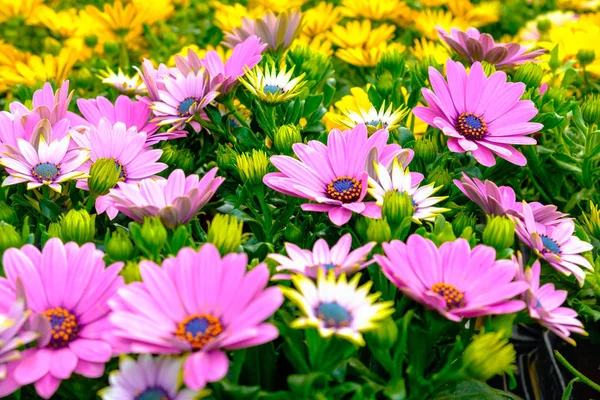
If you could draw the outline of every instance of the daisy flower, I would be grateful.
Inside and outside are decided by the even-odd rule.
[[[368,130],[371,134],[380,129],[386,129],[389,131],[399,128],[401,120],[411,111],[403,106],[395,110],[391,104],[385,109],[385,100],[378,111],[371,103],[368,109],[359,108],[355,110],[349,108],[339,107],[341,115],[330,113],[330,117],[334,123],[339,124],[351,129],[360,124],[365,124]]]
[[[537,259],[531,268],[524,269],[522,257],[519,252],[517,259],[519,266],[519,278],[528,284],[529,288],[525,291],[523,295],[530,317],[534,319],[570,344],[575,345],[575,341],[570,336],[571,333],[578,333],[587,336],[582,323],[576,317],[579,315],[573,309],[561,306],[567,298],[568,292],[564,290],[556,290],[553,283],[548,283],[540,287],[540,278],[541,268],[540,263]]]
[[[260,264],[247,272],[247,254],[231,253],[222,258],[214,245],[206,243],[197,251],[187,247],[180,250],[177,257],[165,259],[161,267],[149,261],[140,261],[140,273],[143,281],[125,286],[109,302],[112,309],[110,320],[114,327],[112,331],[115,342],[124,353],[189,354],[184,364],[183,381],[192,390],[201,390],[206,383],[219,381],[227,374],[229,363],[225,350],[232,350],[255,346],[271,341],[278,336],[278,331],[273,325],[263,322],[279,308],[283,301],[282,293],[277,287],[266,288],[269,277],[269,270],[265,264]]]
[[[183,364],[183,359],[164,356],[154,358],[148,354],[143,354],[138,357],[137,361],[128,356],[121,357],[118,370],[111,373],[109,379],[110,386],[103,389],[98,393],[102,400],[194,400],[199,398],[200,392],[187,389],[180,389],[181,383],[180,371]]]
[[[137,74],[131,77],[124,74],[120,67],[117,74],[108,67],[106,71],[101,71],[98,77],[102,79],[102,83],[109,85],[121,93],[128,95],[141,95],[146,94],[147,90],[139,75]]]
[[[87,150],[76,148],[69,150],[71,140],[69,135],[48,145],[43,135],[39,140],[39,144],[36,150],[29,142],[22,139],[17,139],[17,147],[5,144],[5,151],[0,158],[0,165],[4,166],[9,175],[1,185],[4,186],[27,182],[27,190],[33,189],[43,186],[47,186],[57,192],[61,193],[61,183],[74,179],[82,179],[87,175],[80,168],[90,157]]]
[[[373,203],[362,202],[367,193],[368,181],[367,160],[371,155],[376,154],[377,161],[385,163],[403,151],[399,145],[387,145],[388,131],[381,130],[368,137],[366,125],[359,125],[353,129],[342,132],[336,129],[329,132],[327,145],[315,140],[311,141],[307,144],[297,143],[293,145],[294,152],[299,159],[286,156],[271,156],[270,161],[281,172],[265,174],[263,181],[269,187],[284,194],[316,201],[319,204],[303,204],[302,209],[306,211],[327,212],[331,221],[340,227],[349,221],[353,212],[376,218],[380,213],[380,207]]]
[[[379,321],[383,320],[394,312],[393,301],[377,302],[381,293],[369,293],[373,282],[369,281],[362,286],[357,287],[362,274],[358,273],[348,282],[344,272],[337,278],[332,270],[325,276],[323,270],[319,270],[316,282],[303,275],[293,275],[291,280],[297,290],[287,287],[281,287],[282,293],[300,309],[303,315],[289,325],[295,329],[316,328],[322,338],[329,338],[335,336],[342,338],[363,347],[365,343],[362,333],[376,329]]]
[[[534,61],[535,58],[545,53],[546,49],[542,49],[530,52],[529,49],[517,43],[501,44],[503,43],[495,43],[493,37],[486,33],[480,33],[478,29],[471,27],[465,31],[455,28],[450,28],[450,35],[443,27],[435,27],[439,33],[439,37],[463,58],[470,62],[485,61],[498,67],[503,67],[508,68],[530,61]]]
[[[330,248],[324,239],[320,239],[315,243],[312,251],[308,250],[304,250],[291,243],[286,243],[285,246],[287,257],[280,254],[270,254],[268,257],[279,264],[276,268],[277,271],[286,271],[303,275],[313,279],[317,278],[317,274],[320,270],[327,274],[329,270],[334,271],[336,277],[343,273],[350,275],[368,266],[372,262],[365,262],[368,255],[375,245],[375,242],[371,242],[350,252],[352,242],[352,238],[350,234],[344,234],[335,245]],[[290,275],[284,274],[273,275],[273,280],[282,279],[290,279]]]
[[[231,48],[244,41],[249,37],[257,35],[264,44],[265,42],[270,50],[284,49],[288,48],[294,39],[299,35],[302,30],[302,13],[299,11],[287,11],[275,16],[272,11],[268,10],[261,18],[254,20],[247,17],[242,18],[242,27],[235,27],[231,33],[226,33],[222,44]]]
[[[368,193],[375,199],[378,206],[382,206],[384,197],[386,193],[396,191],[400,193],[406,193],[411,197],[414,209],[413,220],[419,224],[421,220],[430,221],[434,221],[438,215],[450,209],[433,206],[441,201],[445,200],[448,196],[436,197],[430,197],[442,188],[442,186],[435,187],[434,183],[423,186],[418,186],[423,177],[421,174],[412,173],[395,158],[388,168],[380,163],[375,163],[375,177],[370,177]]]
[[[491,246],[479,245],[471,249],[466,239],[457,239],[453,242],[446,242],[438,249],[432,241],[414,233],[408,239],[406,244],[397,240],[382,245],[386,256],[376,254],[374,258],[382,268],[385,275],[404,294],[414,300],[438,312],[445,317],[457,322],[464,318],[469,318],[484,315],[514,313],[526,307],[524,301],[511,299],[527,290],[527,284],[521,281],[513,281],[518,271],[513,260],[496,260],[496,252]]]
[[[153,121],[159,126],[170,125],[169,131],[173,131],[184,130],[188,122],[196,132],[200,131],[201,127],[200,123],[194,120],[199,114],[202,109],[213,101],[219,94],[210,84],[210,76],[204,68],[197,72],[190,71],[187,75],[179,74],[164,76],[164,90],[158,90],[160,100],[153,102],[151,107],[156,117]]]
[[[441,129],[448,138],[448,147],[453,152],[462,152],[469,151],[478,162],[488,167],[496,164],[494,154],[514,164],[522,166],[527,163],[526,158],[511,145],[536,145],[536,139],[525,136],[543,129],[543,124],[529,122],[538,112],[531,100],[520,100],[526,86],[520,82],[514,83],[506,82],[506,74],[499,70],[487,78],[479,61],[473,64],[468,75],[462,64],[449,59],[446,64],[448,83],[435,68],[429,66],[429,78],[434,91],[423,87],[422,93],[430,107],[418,106],[413,109],[413,113],[428,124]]]
[[[150,60],[144,59],[142,63],[142,67],[141,71],[138,67],[134,67],[138,72],[145,86],[151,101],[159,101],[160,97],[159,90],[166,91],[165,83],[165,78],[175,71],[176,71],[176,68],[169,68],[163,64],[159,64],[158,69],[155,68]]]
[[[91,378],[100,378],[104,372],[104,365],[112,357],[113,349],[102,337],[110,325],[107,320],[109,310],[107,302],[124,283],[119,273],[123,263],[116,263],[106,268],[103,258],[104,254],[91,242],[80,247],[72,242],[65,245],[56,237],[47,241],[42,251],[31,245],[25,245],[20,249],[10,248],[3,255],[3,265],[7,278],[0,278],[0,286],[13,300],[16,296],[16,285],[19,280],[23,283],[28,311],[41,314],[51,323],[50,339],[38,347],[24,350],[13,371],[14,380],[20,385],[34,384],[37,394],[46,399],[52,397],[63,379],[68,379],[75,373]]]
[[[225,178],[215,177],[217,170],[216,167],[211,170],[201,179],[195,174],[186,177],[183,171],[179,169],[173,171],[166,180],[145,179],[138,183],[119,183],[117,189],[112,189],[107,196],[107,203],[113,208],[125,214],[136,221],[142,222],[146,216],[159,216],[164,225],[168,228],[172,228],[178,224],[186,223],[198,213],[202,207],[208,203]]]
[[[304,79],[305,73],[293,79],[292,78],[294,67],[287,71],[284,65],[277,73],[274,62],[266,66],[264,71],[259,66],[251,70],[247,69],[244,77],[240,77],[239,80],[251,93],[265,103],[279,103],[290,100],[298,96],[306,83]]]
[[[585,278],[585,273],[581,267],[593,271],[592,265],[580,253],[592,250],[593,246],[589,243],[583,241],[573,235],[576,224],[571,220],[567,220],[554,225],[545,225],[536,223],[531,207],[525,202],[523,202],[523,222],[519,219],[515,219],[516,225],[516,232],[520,240],[529,247],[541,258],[545,259],[550,265],[563,274],[567,276],[574,275],[580,285],[583,285]]]

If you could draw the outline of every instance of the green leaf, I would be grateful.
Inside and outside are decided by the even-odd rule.
[[[492,388],[483,382],[472,380],[466,380],[464,381],[454,382],[447,384],[435,391],[428,399],[431,400],[451,400],[455,399],[468,400],[498,400],[515,399],[515,397],[505,392],[498,390]]]
[[[243,127],[236,127],[232,133],[237,140],[239,146],[242,151],[248,151],[254,149],[259,149],[263,147],[261,142],[256,138],[250,129]]]
[[[315,398],[311,395],[314,390],[323,389],[327,387],[328,381],[331,379],[325,374],[316,372],[304,375],[290,375],[287,379],[288,385],[291,391],[297,395],[296,399],[310,399]]]
[[[41,213],[51,221],[56,222],[58,218],[62,213],[59,207],[52,201],[48,199],[43,198],[39,200],[40,209]]]
[[[320,94],[316,95],[309,95],[305,100],[303,114],[304,118],[308,116],[319,109],[320,106],[323,99],[323,94]]]

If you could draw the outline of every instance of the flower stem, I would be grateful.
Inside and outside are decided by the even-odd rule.
[[[600,386],[592,381],[580,372],[574,367],[562,356],[558,350],[554,350],[554,353],[558,361],[570,372],[590,387],[599,392],[600,392]]]

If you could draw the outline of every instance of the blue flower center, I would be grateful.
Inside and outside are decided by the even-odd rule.
[[[485,121],[481,117],[477,115],[472,113],[467,112],[458,116],[456,123],[456,129],[458,133],[467,139],[472,140],[481,140],[487,132],[487,127]]]
[[[119,170],[119,166],[120,168],[119,179],[122,180],[126,179],[127,175],[125,169],[125,167],[119,162],[115,160],[115,166],[116,170]]]
[[[224,330],[219,319],[209,314],[195,314],[190,316],[189,316],[179,323],[175,333],[176,336],[189,342],[194,350],[200,350],[208,343],[215,339]]]
[[[80,329],[76,317],[71,313],[65,309],[58,307],[47,310],[43,314],[44,316],[50,324],[50,340],[48,347],[55,349],[66,347],[69,343],[77,338]]]
[[[276,85],[265,85],[263,89],[263,90],[265,93],[276,94],[283,93],[283,89]]]
[[[543,243],[543,249],[545,252],[549,252],[558,255],[561,251],[560,247],[556,241],[545,235],[541,235],[542,245]]]
[[[185,330],[195,336],[199,334],[204,334],[210,325],[210,322],[206,318],[202,317],[196,317],[188,322],[185,326]]]
[[[344,307],[335,302],[324,302],[320,303],[316,310],[317,317],[323,321],[324,321],[326,327],[330,328],[334,328],[346,327],[350,325],[351,315]]]
[[[169,396],[167,394],[163,389],[159,388],[149,388],[137,395],[134,399],[137,400],[170,400]]]
[[[348,176],[344,176],[334,180],[328,185],[327,189],[327,193],[329,197],[333,199],[338,200],[344,203],[351,203],[357,201],[360,197],[362,190],[362,186],[360,182],[355,178]]]
[[[371,121],[370,121],[366,123],[367,126],[371,126],[376,127],[381,125],[384,129],[385,128],[389,125],[387,123],[379,119]]]
[[[35,166],[32,170],[32,175],[36,178],[41,182],[46,181],[54,181],[60,174],[60,168],[57,164],[47,163],[40,163]]]
[[[197,99],[193,97],[188,97],[181,102],[177,109],[178,114],[183,117],[184,116],[189,116],[190,114],[189,110],[192,105],[197,101]]]
[[[327,271],[335,269],[339,266],[338,265],[329,263],[325,263],[320,265]]]

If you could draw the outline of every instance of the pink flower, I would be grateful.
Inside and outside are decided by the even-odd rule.
[[[277,16],[271,11],[267,11],[262,18],[254,20],[245,16],[242,20],[242,26],[238,28],[233,28],[233,32],[226,34],[223,43],[226,46],[232,48],[252,36],[258,36],[263,43],[266,43],[270,50],[276,50],[280,47],[284,49],[288,48],[294,39],[300,34],[302,27],[302,13],[299,11],[286,12],[282,13]]]
[[[478,162],[488,167],[496,164],[494,154],[512,163],[522,166],[527,163],[526,158],[511,145],[536,145],[536,139],[526,136],[543,128],[542,124],[529,122],[538,112],[531,100],[520,100],[526,86],[520,82],[514,83],[506,82],[506,73],[499,71],[494,73],[487,78],[479,61],[473,64],[468,75],[462,64],[449,59],[446,64],[447,82],[435,68],[429,66],[429,78],[434,91],[423,88],[422,92],[429,107],[418,106],[413,109],[414,114],[428,124],[441,129],[448,138],[448,147],[453,152],[462,152],[469,151]]]
[[[532,209],[526,202],[523,202],[523,221],[516,219],[516,232],[520,240],[532,249],[539,257],[544,259],[552,266],[560,272],[567,276],[573,274],[582,287],[585,279],[585,273],[581,267],[594,271],[592,265],[580,253],[592,250],[593,246],[590,244],[581,240],[573,235],[575,227],[574,222],[570,220],[563,221],[555,225],[544,225],[536,222]]]
[[[47,400],[55,393],[63,379],[69,379],[74,372],[90,378],[98,378],[103,375],[104,365],[112,356],[112,347],[101,338],[110,326],[107,320],[109,310],[107,302],[123,284],[123,279],[118,275],[123,263],[117,263],[105,268],[104,255],[91,242],[80,247],[73,243],[63,244],[58,238],[52,238],[46,244],[42,252],[32,245],[27,245],[20,249],[10,248],[3,255],[3,265],[7,278],[0,278],[0,290],[14,300],[17,280],[23,282],[28,308],[31,312],[42,313],[50,323],[52,331],[49,340],[38,347],[24,350],[12,373],[15,381],[18,385],[34,384],[37,393]]]
[[[229,362],[225,351],[255,346],[271,341],[278,336],[278,331],[273,325],[263,322],[279,308],[283,301],[282,293],[278,287],[265,288],[270,277],[266,264],[260,264],[247,272],[247,254],[229,254],[222,258],[213,244],[205,243],[198,252],[188,248],[182,249],[176,257],[164,260],[162,268],[150,261],[140,261],[140,272],[144,282],[136,282],[123,287],[109,303],[113,311],[109,319],[113,324],[114,343],[125,353],[189,354],[184,365],[183,379],[186,385],[195,391],[203,388],[207,382],[219,381],[227,374]]]
[[[174,170],[166,180],[143,179],[139,184],[119,183],[117,189],[112,189],[108,195],[107,203],[113,208],[125,214],[136,221],[143,222],[145,216],[158,216],[166,227],[171,228],[178,224],[185,223],[195,216],[210,200],[225,178],[215,177],[217,171],[216,167],[210,170],[200,181],[198,175],[193,174],[186,178],[182,169]]]
[[[525,305],[524,301],[511,299],[527,290],[527,284],[521,281],[513,281],[518,271],[513,260],[496,260],[496,251],[491,247],[479,245],[472,249],[466,240],[460,239],[442,244],[438,250],[433,242],[414,233],[408,239],[406,244],[396,240],[382,245],[386,256],[374,255],[375,261],[380,264],[386,277],[408,297],[438,312],[450,320],[459,321],[464,317],[469,318],[483,315],[513,313],[523,309]]]
[[[373,202],[362,202],[367,193],[369,176],[366,169],[369,164],[373,165],[372,157],[383,164],[388,164],[394,157],[403,151],[399,145],[387,145],[388,132],[381,129],[368,138],[366,126],[362,124],[344,132],[334,129],[329,133],[327,146],[316,140],[310,141],[306,144],[297,143],[293,145],[293,149],[299,160],[286,156],[273,156],[269,159],[280,172],[266,174],[263,180],[266,185],[275,190],[288,195],[313,200],[320,204],[303,204],[302,209],[306,211],[328,212],[330,220],[339,227],[349,221],[353,212],[376,218],[380,215],[380,208]]]
[[[478,61],[485,61],[498,67],[503,67],[510,68],[517,64],[521,64],[528,61],[532,61],[537,57],[545,53],[545,49],[528,52],[529,49],[517,43],[511,43],[505,44],[499,43],[495,43],[493,37],[486,33],[481,34],[476,28],[471,27],[465,32],[455,28],[451,28],[449,35],[442,27],[437,27],[440,38],[461,56],[471,63]]]
[[[167,168],[166,164],[157,162],[162,154],[162,150],[146,148],[147,136],[145,132],[137,132],[135,127],[127,128],[124,123],[118,122],[113,125],[105,118],[101,118],[97,127],[93,126],[84,134],[73,135],[73,139],[80,147],[89,150],[91,157],[79,170],[88,175],[93,163],[100,159],[114,159],[116,168],[121,166],[121,178],[124,182],[131,183],[139,182],[143,179],[151,177]],[[106,211],[111,219],[117,215],[118,211],[110,206],[106,196],[98,196],[96,200],[96,209],[99,214]],[[78,182],[77,186],[82,189],[89,190],[87,180]]]
[[[159,90],[166,90],[164,83],[165,77],[169,76],[173,72],[177,70],[176,68],[168,68],[165,64],[160,64],[157,70],[149,59],[144,59],[141,71],[138,67],[134,67],[138,72],[148,91],[151,101],[159,101],[160,99]],[[139,100],[144,101],[145,96]]]
[[[564,303],[567,298],[568,292],[563,290],[556,290],[553,283],[548,283],[540,287],[540,278],[541,266],[537,259],[531,267],[524,270],[521,255],[518,255],[519,272],[518,277],[530,286],[523,294],[530,316],[539,323],[544,326],[569,343],[575,346],[575,342],[570,336],[571,332],[582,334],[587,336],[587,332],[583,329],[583,325],[577,318],[577,312],[570,308],[560,306]]]
[[[315,243],[312,251],[308,250],[304,250],[291,243],[285,243],[287,257],[280,254],[270,254],[268,257],[280,264],[276,268],[277,271],[287,271],[291,273],[298,273],[316,280],[319,269],[326,275],[328,271],[333,270],[336,278],[343,272],[348,276],[368,266],[373,261],[365,262],[368,255],[375,245],[375,242],[371,242],[350,252],[352,242],[352,238],[350,234],[344,234],[334,246],[330,249],[327,243],[324,239],[320,239]],[[290,275],[284,274],[273,275],[273,280],[280,279],[290,279]]]

